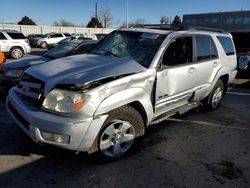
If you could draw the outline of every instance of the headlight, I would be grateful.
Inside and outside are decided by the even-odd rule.
[[[19,78],[17,77],[21,77],[23,73],[23,70],[8,70],[5,74],[5,76]]]
[[[43,107],[50,110],[63,113],[71,113],[80,110],[84,105],[89,98],[89,96],[84,94],[78,93],[60,89],[54,89],[48,94],[43,103]]]

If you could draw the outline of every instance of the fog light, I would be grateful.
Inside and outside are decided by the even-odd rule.
[[[41,134],[44,140],[46,140],[59,143],[69,143],[70,139],[70,136],[68,135],[63,135],[51,133],[47,132],[41,131]]]

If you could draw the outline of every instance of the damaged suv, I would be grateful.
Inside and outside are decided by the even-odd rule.
[[[132,28],[117,30],[106,36],[89,54],[73,56],[59,59],[28,69],[17,86],[11,89],[6,102],[8,111],[16,122],[35,142],[52,145],[76,151],[83,151],[100,155],[105,158],[112,159],[126,155],[135,145],[139,138],[144,135],[146,127],[157,122],[163,117],[168,117],[177,113],[182,114],[201,103],[208,109],[213,110],[217,108],[226,92],[229,82],[235,79],[237,63],[234,45],[230,34],[221,32],[195,30],[177,31],[168,31],[140,28],[141,29]]]

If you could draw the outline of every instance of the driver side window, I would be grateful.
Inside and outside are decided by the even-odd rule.
[[[173,41],[172,42],[168,47],[163,56],[162,64],[168,66],[173,66],[181,64],[189,63],[193,61],[193,46],[192,37],[181,37],[183,38],[178,38]]]

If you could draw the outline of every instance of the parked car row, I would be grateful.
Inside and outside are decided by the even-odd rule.
[[[171,30],[166,31],[141,28],[115,30],[94,46],[87,54],[73,55],[78,45],[71,41],[59,45],[47,52],[41,57],[2,65],[1,70],[4,78],[11,75],[17,78],[18,84],[10,89],[6,103],[8,112],[24,132],[37,143],[47,144],[75,151],[82,151],[95,154],[109,160],[121,158],[129,153],[144,134],[147,127],[161,120],[163,116],[168,117],[177,113],[181,114],[202,104],[204,109],[213,110],[218,108],[227,90],[229,83],[234,79],[237,72],[237,59],[232,36],[228,33],[212,31],[192,30],[179,31]],[[24,71],[28,67],[41,63]]]
[[[41,56],[23,58],[23,59],[8,63],[5,63],[0,66],[0,81],[1,85],[8,89],[14,86],[19,82],[21,77],[26,69],[30,68],[32,66],[38,65],[52,60],[68,56],[87,53],[91,49],[96,45],[97,41],[89,41],[73,40],[61,44],[46,52]]]

